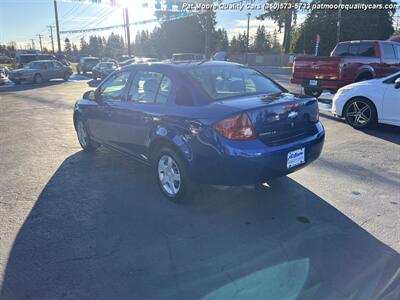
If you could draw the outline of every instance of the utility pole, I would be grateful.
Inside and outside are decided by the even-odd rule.
[[[129,16],[128,9],[126,6],[124,9],[125,23],[126,21],[125,25],[127,38],[128,48],[128,55],[130,58],[131,54],[131,50],[130,33]]]
[[[50,35],[52,47],[52,49],[53,55],[55,53],[54,49],[54,45],[53,32],[53,27],[55,26],[50,25],[48,26],[47,26],[50,30],[51,35]]]
[[[341,42],[340,41],[341,27],[341,17],[342,9],[341,11],[342,0],[339,0],[338,18],[337,25],[337,43]]]
[[[56,23],[56,30],[57,38],[58,48],[58,52],[61,52],[60,34],[59,31],[59,24],[58,17],[57,4],[56,0],[54,0],[55,19]]]
[[[245,63],[246,64],[248,64],[248,57],[249,41],[249,31],[250,19],[251,13],[247,13],[248,20],[247,25],[247,31],[246,46]]]
[[[43,52],[42,43],[42,35],[40,34],[36,35],[39,37],[39,41],[40,47],[41,52]]]

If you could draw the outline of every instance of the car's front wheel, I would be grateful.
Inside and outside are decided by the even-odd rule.
[[[100,145],[93,141],[91,139],[84,123],[81,119],[78,119],[76,126],[77,136],[78,136],[78,140],[83,150],[88,151],[95,151]]]
[[[169,148],[162,148],[158,153],[154,162],[154,168],[156,175],[158,183],[163,194],[170,200],[175,201],[183,199],[188,193],[192,186],[186,168],[185,164],[178,154],[174,151]]]
[[[351,126],[357,129],[363,129],[373,127],[377,122],[377,113],[374,104],[370,100],[363,98],[355,98],[348,102],[345,107],[344,111],[344,115],[347,123]]]
[[[41,75],[39,74],[35,74],[34,78],[33,79],[34,83],[38,84],[42,82],[42,80],[43,80]]]
[[[65,72],[63,77],[64,81],[68,81],[70,76],[68,72]]]

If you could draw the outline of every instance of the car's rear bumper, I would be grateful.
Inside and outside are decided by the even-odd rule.
[[[291,79],[291,83],[300,85],[304,87],[308,87],[313,88],[325,90],[337,90],[342,87],[352,82],[350,82],[345,81],[341,80],[322,80],[312,79],[300,78],[292,77]],[[315,86],[311,86],[308,84],[310,79],[311,80],[317,80],[319,85]]]
[[[276,146],[267,146],[259,140],[239,142],[224,140],[225,145],[221,145],[221,151],[215,151],[215,156],[209,153],[205,154],[196,154],[193,160],[189,165],[189,171],[193,180],[199,183],[219,185],[248,185],[266,181],[269,179],[283,176],[305,167],[320,156],[323,146],[325,133],[322,124],[318,122],[315,126],[317,127],[317,133],[313,135],[292,143]],[[287,158],[288,152],[305,147],[305,163],[290,169],[287,168]]]

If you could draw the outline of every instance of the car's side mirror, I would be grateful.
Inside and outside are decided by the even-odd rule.
[[[84,99],[92,101],[96,101],[96,92],[94,90],[90,90],[86,92],[85,92],[82,97]]]
[[[396,79],[395,82],[395,88],[398,89],[400,88],[400,77]]]

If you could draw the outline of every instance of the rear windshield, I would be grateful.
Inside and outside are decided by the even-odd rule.
[[[217,101],[222,99],[241,96],[257,94],[273,94],[282,92],[283,90],[269,79],[265,77],[260,73],[255,70],[240,66],[214,66],[212,67],[201,67],[189,70],[189,73],[193,80],[199,84],[213,100]]]

